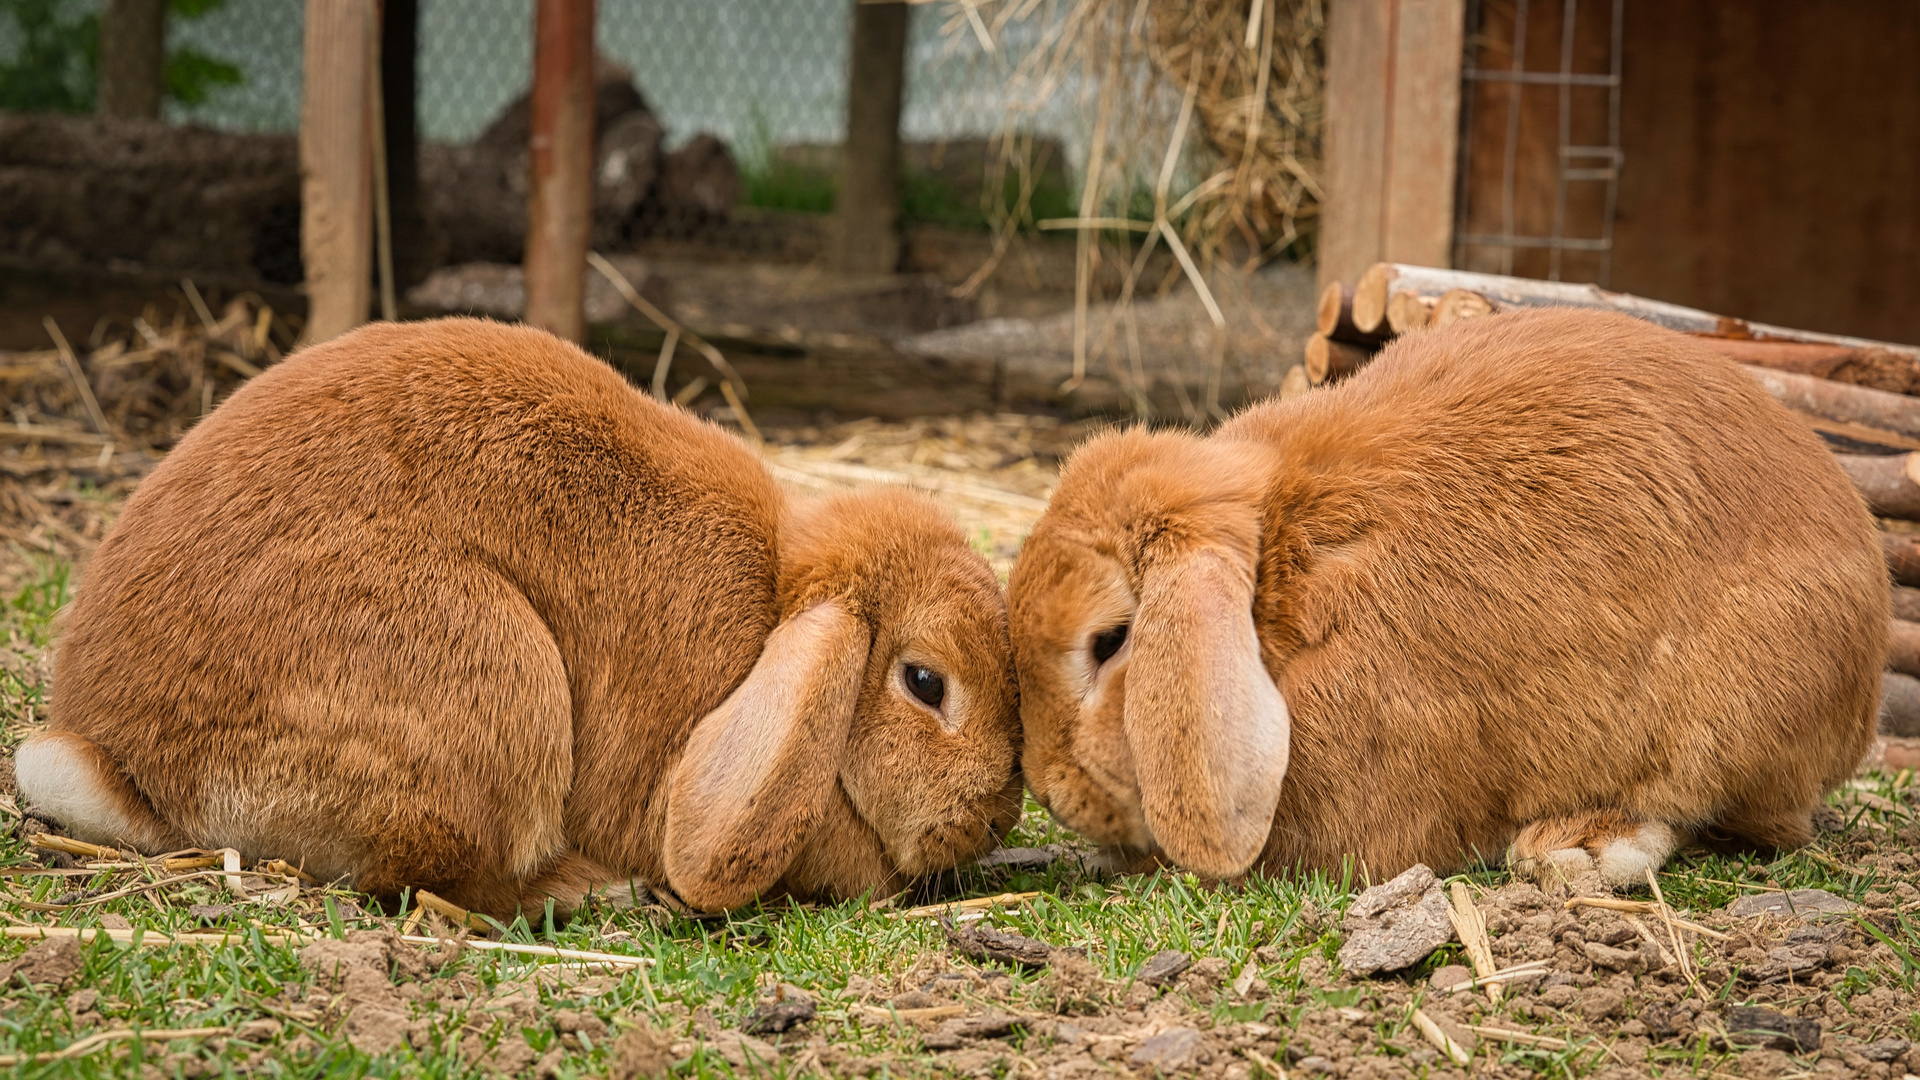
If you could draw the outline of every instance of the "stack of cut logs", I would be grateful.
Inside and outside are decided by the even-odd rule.
[[[1893,622],[1882,712],[1883,734],[1920,737],[1920,395],[1920,348],[1769,326],[1583,285],[1379,262],[1368,269],[1356,284],[1330,283],[1318,298],[1317,331],[1305,345],[1305,373],[1316,386],[1338,381],[1367,363],[1386,341],[1399,334],[1489,315],[1537,307],[1574,307],[1621,312],[1688,335],[1743,366],[1772,394],[1822,436],[1883,526],[1882,538],[1891,576]]]

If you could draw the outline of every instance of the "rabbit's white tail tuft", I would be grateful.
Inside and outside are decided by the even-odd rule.
[[[34,735],[21,744],[15,755],[16,784],[26,806],[62,824],[70,837],[92,843],[153,851],[164,847],[169,831],[108,755],[94,742],[72,732],[48,731]]]

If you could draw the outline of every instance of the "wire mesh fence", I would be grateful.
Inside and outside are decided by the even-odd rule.
[[[637,87],[674,148],[705,132],[717,136],[745,167],[764,169],[785,146],[833,145],[844,128],[851,0],[603,0],[598,5],[597,47],[604,57],[631,70]],[[174,0],[168,23],[168,83],[163,118],[232,132],[292,132],[299,126],[304,0]],[[417,113],[423,139],[454,144],[472,141],[530,86],[533,0],[420,0]],[[1004,72],[1024,41],[1017,31],[989,53],[972,39],[953,36],[944,4],[923,4],[912,12],[902,133],[909,140],[932,142],[986,136],[998,130],[1008,108]],[[0,0],[0,109],[87,112],[93,103],[99,17],[105,0]],[[1070,109],[1034,118],[1049,136],[1068,134]]]

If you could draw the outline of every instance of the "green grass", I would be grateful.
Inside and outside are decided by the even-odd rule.
[[[1058,945],[1084,948],[1101,973],[1123,986],[1140,963],[1162,948],[1225,959],[1235,973],[1252,959],[1271,996],[1261,1001],[1226,1000],[1197,1007],[1216,1024],[1258,1021],[1291,1032],[1312,1012],[1356,1005],[1374,1015],[1369,1053],[1400,1058],[1426,1045],[1408,1025],[1409,1005],[1421,1005],[1424,972],[1458,957],[1457,946],[1443,949],[1407,978],[1331,986],[1325,968],[1338,946],[1337,922],[1357,883],[1315,875],[1295,880],[1258,879],[1224,890],[1172,872],[1101,881],[1067,859],[1037,873],[964,869],[926,887],[945,897],[1038,890],[1033,902],[994,914],[991,924]],[[645,978],[629,974],[591,1000],[545,986],[534,990],[545,1010],[586,1007],[619,1028],[641,1020],[682,1031],[696,1009],[729,1026],[752,1008],[757,987],[774,978],[818,994],[822,1011],[810,1029],[851,1055],[886,1059],[890,1072],[912,1074],[929,1065],[911,1027],[862,1024],[840,992],[855,975],[882,980],[942,953],[944,931],[932,919],[904,919],[851,902],[831,906],[761,905],[715,919],[656,918],[634,910],[590,910],[566,925],[519,919],[501,935],[511,940],[634,953],[655,961]],[[12,988],[0,1016],[0,1053],[51,1052],[102,1028],[230,1026],[269,1016],[286,1027],[267,1044],[184,1042],[166,1068],[219,1076],[262,1053],[278,1076],[476,1076],[455,1051],[462,1028],[524,1037],[536,1053],[560,1044],[552,1027],[475,1007],[421,1011],[428,1022],[420,1045],[370,1058],[299,1004],[313,977],[300,966],[295,949],[250,932],[244,944],[136,948],[99,940],[85,947],[85,967],[75,985],[98,993],[98,1019],[81,1026],[67,1014],[66,995]],[[1874,876],[1838,873],[1819,848],[1763,863],[1715,856],[1682,857],[1663,876],[1663,886],[1681,906],[1716,906],[1724,895],[1713,881],[1765,878],[1787,888],[1821,887],[1861,898],[1876,885]],[[224,925],[334,936],[349,928],[393,923],[361,912],[352,893],[317,890],[293,907],[241,906]],[[57,921],[67,925],[96,925],[115,914],[136,926],[170,932],[201,929],[189,905],[231,903],[216,879],[171,887],[160,904],[130,896]],[[436,982],[469,975],[494,996],[521,987],[538,965],[467,951],[432,977]],[[1566,1050],[1507,1049],[1500,1059],[1545,1075],[1581,1075],[1605,1064],[1600,1042],[1588,1036]],[[1009,1007],[1039,1014],[1100,1008],[1056,999],[1046,975],[1012,972],[1003,983]],[[133,1065],[124,1047],[17,1073],[49,1077],[118,1075]],[[600,1075],[611,1061],[607,1040],[567,1046],[557,1076]],[[125,874],[88,881],[39,879],[29,889],[13,883],[14,897],[47,904],[69,889],[126,885]],[[1899,974],[1855,968],[1833,993],[1845,997],[1891,981],[1911,987],[1911,962]],[[1030,806],[1011,843],[1037,845],[1072,840]],[[1662,1052],[1666,1069],[1708,1072],[1722,1056],[1704,1045]],[[731,1076],[735,1071],[715,1052],[695,1049],[677,1067],[681,1076]],[[1907,919],[1885,938],[1905,955],[1920,945]],[[0,865],[18,865],[26,854],[17,839],[0,843]],[[5,904],[17,922],[55,920]],[[1500,872],[1468,876],[1488,886],[1505,882]],[[1274,962],[1258,962],[1254,949],[1271,944]],[[162,1049],[149,1046],[148,1060],[166,1058]]]

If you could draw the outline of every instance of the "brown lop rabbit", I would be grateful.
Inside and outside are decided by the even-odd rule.
[[[989,568],[933,503],[882,490],[788,506],[753,451],[722,430],[634,391],[609,367],[543,332],[469,319],[368,327],[297,354],[244,387],[192,432],[139,488],[89,566],[58,652],[51,726],[18,750],[19,790],[81,838],[154,852],[199,845],[283,858],[380,896],[425,887],[467,907],[501,915],[555,898],[564,909],[598,881],[638,879],[708,911],[731,908],[773,891],[844,898],[971,859],[991,847],[1019,812],[1017,699],[1002,594]]]
[[[1617,315],[1562,311],[1487,318],[1401,338],[1344,385],[1249,408],[1209,438],[1134,430],[1091,441],[1073,457],[1011,575],[1010,606],[1024,730],[1023,772],[1040,802],[1126,864],[1159,857],[1208,876],[1335,867],[1351,856],[1378,881],[1420,861],[1443,870],[1507,856],[1535,878],[1596,869],[1612,884],[1639,881],[1691,837],[1792,847],[1810,839],[1810,809],[1857,765],[1873,734],[1888,619],[1887,576],[1868,513],[1823,445],[1737,368],[1681,337]]]

